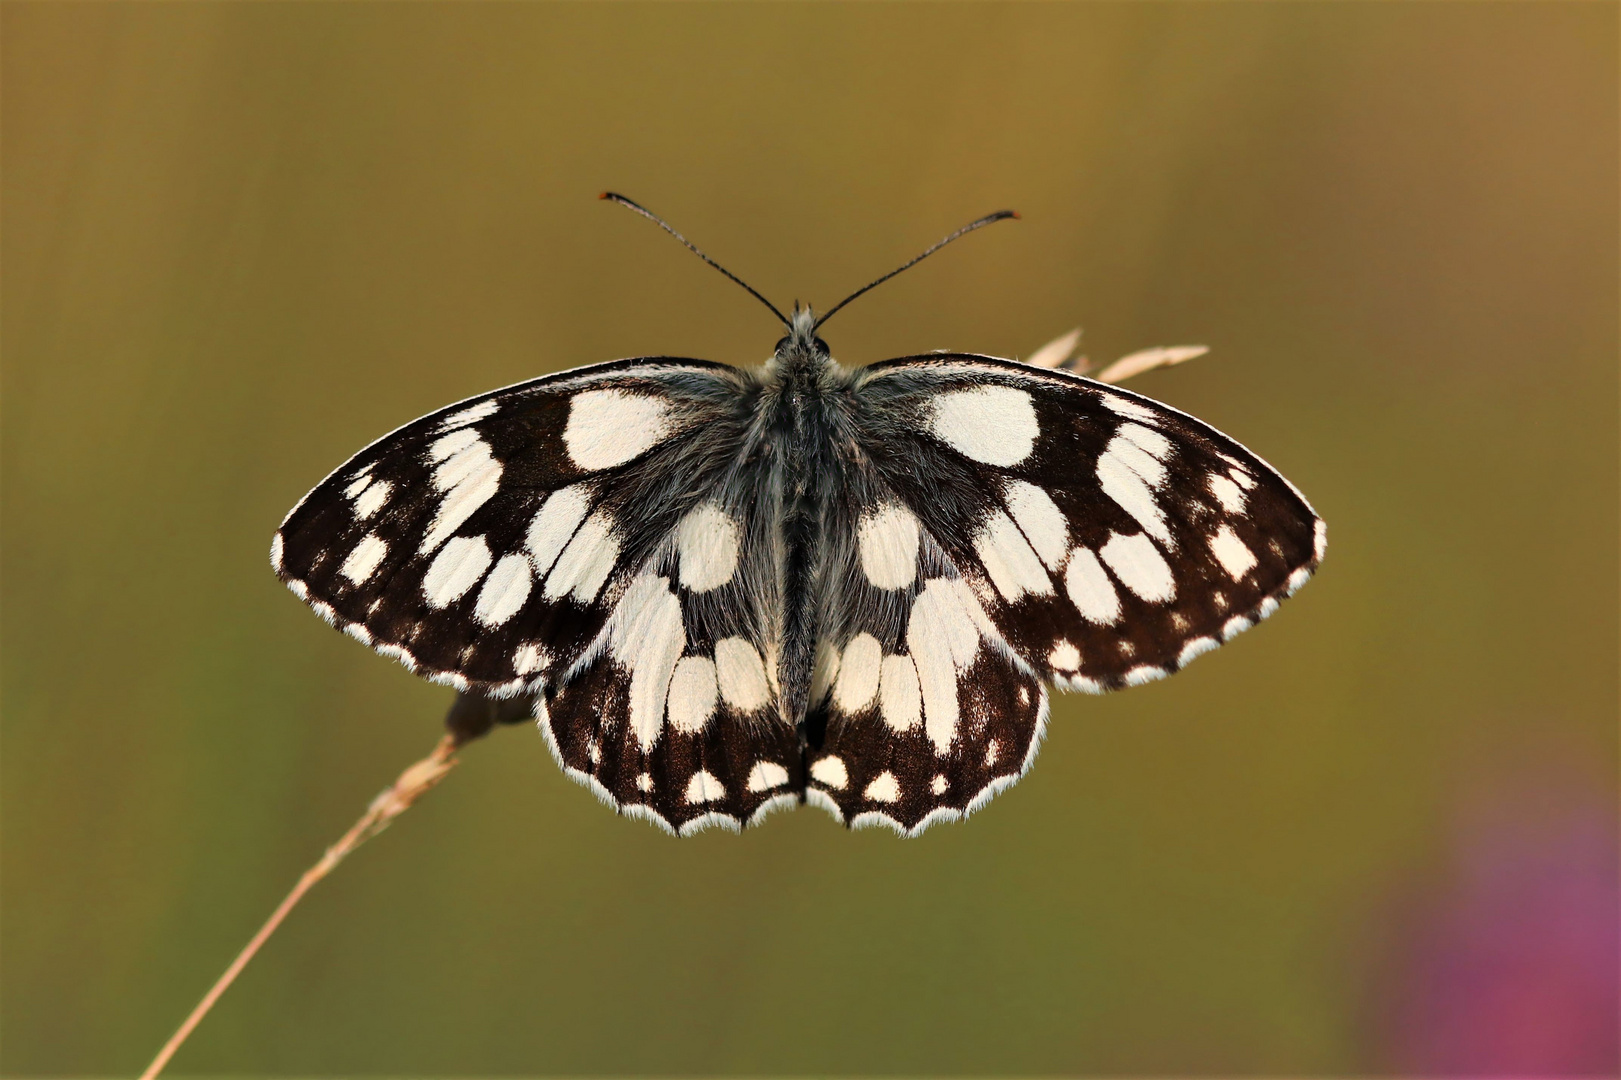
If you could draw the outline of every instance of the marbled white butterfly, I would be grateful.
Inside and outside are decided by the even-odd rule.
[[[1325,526],[1302,495],[1268,464],[1222,433],[1171,407],[1064,370],[978,355],[933,352],[846,371],[816,332],[849,298],[819,318],[797,306],[788,318],[751,289],[788,327],[766,366],[752,371],[704,360],[644,357],[584,367],[483,394],[416,420],[362,450],[302,499],[275,534],[271,556],[276,573],[329,623],[504,720],[532,714],[563,769],[619,810],[680,833],[755,822],[772,810],[809,800],[853,827],[879,823],[909,834],[974,811],[1030,768],[1049,713],[1046,686],[1096,692],[1157,680],[1266,617],[1306,582],[1324,554]],[[970,230],[1012,214],[978,220],[917,258]]]

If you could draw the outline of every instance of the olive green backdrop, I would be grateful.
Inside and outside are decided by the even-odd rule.
[[[4,5],[3,1060],[5,1074],[132,1074],[143,1065],[286,889],[400,767],[429,750],[450,696],[329,629],[273,580],[265,552],[282,513],[349,453],[410,418],[475,392],[588,362],[652,352],[759,363],[779,334],[769,314],[638,217],[594,199],[606,187],[645,201],[776,302],[827,305],[972,217],[1009,205],[1025,219],[974,235],[843,312],[826,336],[847,365],[938,347],[1024,355],[1079,322],[1095,358],[1157,344],[1208,343],[1211,356],[1132,384],[1230,432],[1286,472],[1329,520],[1330,552],[1320,576],[1268,623],[1169,681],[1103,699],[1061,696],[1037,768],[978,816],[911,840],[843,829],[808,807],[747,832],[679,841],[605,810],[520,726],[473,745],[450,780],[312,894],[173,1063],[177,1074],[1381,1073],[1475,1063],[1542,1072],[1615,1067],[1613,933],[1567,911],[1614,911],[1617,747],[1617,9],[1612,5],[68,5]],[[1531,957],[1494,997],[1491,941]]]

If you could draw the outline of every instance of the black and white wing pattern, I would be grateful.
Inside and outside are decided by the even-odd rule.
[[[685,835],[711,825],[736,829],[780,808],[796,805],[804,786],[798,724],[783,712],[777,664],[780,600],[769,560],[771,519],[747,499],[727,500],[726,485],[685,513],[672,533],[617,594],[597,646],[575,662],[541,701],[541,728],[564,770],[621,811]]]
[[[806,729],[806,798],[851,826],[885,825],[910,835],[973,811],[1020,776],[1032,760],[1047,718],[1047,693],[1038,673],[1014,653],[974,589],[976,566],[948,550],[915,505],[876,464],[873,455],[890,449],[881,423],[861,422],[871,442],[857,450],[845,474],[844,492],[828,505],[823,555],[816,581],[819,635]],[[924,487],[932,487],[928,457],[890,464],[901,471],[915,468]]]
[[[1095,693],[1159,679],[1265,618],[1307,581],[1325,551],[1325,526],[1299,492],[1266,463],[1208,425],[1149,399],[1076,376],[986,357],[935,354],[880,363],[857,373],[855,387],[861,482],[852,485],[849,518],[832,530],[812,716],[807,795],[850,824],[884,824],[908,833],[971,811],[1022,775],[1032,762],[1047,717],[1044,682]]]
[[[421,674],[486,700],[529,701],[559,764],[617,808],[683,834],[715,824],[735,828],[806,798],[853,826],[883,824],[907,833],[971,812],[1029,769],[1049,711],[1046,684],[1096,692],[1158,679],[1266,617],[1307,580],[1324,553],[1325,527],[1300,494],[1268,465],[1219,432],[1175,410],[1097,381],[993,358],[946,354],[900,359],[846,374],[817,346],[807,312],[779,347],[776,366],[756,375],[701,361],[649,358],[580,369],[470,399],[407,425],[357,454],[295,507],[273,539],[272,562],[286,584],[332,624]],[[518,707],[469,704],[450,720],[469,729],[509,720]]]
[[[725,364],[653,358],[615,362],[529,382],[462,402],[409,424],[363,450],[319,485],[289,514],[272,542],[272,565],[288,585],[330,623],[424,676],[486,698],[534,697],[544,733],[566,771],[621,808],[682,832],[716,823],[734,826],[796,797],[802,771],[794,726],[780,718],[766,621],[777,579],[748,562],[752,535],[767,527],[751,506],[725,506],[718,496],[748,423],[748,377]]]

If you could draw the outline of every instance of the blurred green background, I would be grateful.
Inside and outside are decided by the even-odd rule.
[[[7,1075],[132,1074],[144,1064],[303,869],[436,734],[450,696],[328,629],[273,580],[265,551],[283,512],[348,454],[404,421],[475,392],[588,362],[652,352],[759,363],[779,334],[771,316],[652,228],[594,196],[609,187],[646,202],[777,303],[830,303],[972,217],[1010,205],[1026,220],[976,235],[842,313],[828,340],[847,365],[939,347],[1021,355],[1079,322],[1098,360],[1153,344],[1204,342],[1212,356],[1132,384],[1234,434],[1294,479],[1330,522],[1330,554],[1319,578],[1270,622],[1172,680],[1104,699],[1060,697],[1037,769],[977,817],[912,840],[843,830],[808,808],[749,832],[679,841],[608,812],[560,774],[531,730],[507,729],[470,748],[450,781],[310,896],[173,1063],[178,1074],[856,1074],[1608,1072],[1616,1067],[1618,8],[1600,4],[587,5],[4,4],[3,28],[3,971],[0,1068]]]

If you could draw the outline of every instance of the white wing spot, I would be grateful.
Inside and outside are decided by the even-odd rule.
[[[1127,436],[1124,431],[1132,428],[1145,432],[1149,430],[1136,425],[1127,424],[1112,438],[1105,451],[1106,455],[1112,456],[1127,468],[1138,475],[1147,485],[1156,490],[1163,486],[1168,474],[1167,468],[1160,460],[1143,450],[1142,446]]]
[[[770,698],[770,691],[761,657],[752,644],[740,637],[730,637],[716,643],[714,652],[719,694],[731,705],[742,712],[751,712],[764,706]]]
[[[1287,593],[1291,596],[1306,584],[1311,576],[1311,571],[1302,566],[1291,574],[1287,582]]]
[[[663,727],[667,693],[679,658],[687,647],[680,602],[670,590],[668,578],[644,573],[633,581],[620,600],[604,630],[613,659],[631,671],[629,698],[629,724],[644,752],[655,744]]]
[[[486,580],[475,605],[474,616],[485,626],[496,627],[510,619],[527,601],[533,582],[529,559],[524,554],[507,554],[498,561]]]
[[[470,430],[461,430],[444,436],[436,440],[429,446],[428,457],[430,463],[442,462],[481,440],[477,432]]]
[[[654,781],[650,774],[646,772],[641,772],[636,779],[636,785],[638,789],[645,793],[651,792],[654,787]]]
[[[496,413],[499,409],[499,403],[492,399],[474,405],[446,417],[438,426],[439,431],[448,432],[482,420]]]
[[[882,652],[880,643],[871,634],[859,633],[846,645],[834,687],[833,698],[835,705],[846,714],[854,714],[868,705],[877,693],[879,688]]]
[[[748,791],[756,793],[784,786],[789,782],[789,773],[781,764],[760,760],[755,763],[748,776],[746,784]]]
[[[1155,666],[1144,665],[1130,669],[1123,675],[1123,683],[1128,686],[1134,686],[1141,685],[1164,678],[1168,674],[1165,669]]]
[[[1162,461],[1169,456],[1172,449],[1172,442],[1158,431],[1133,423],[1125,423],[1118,429],[1117,436],[1123,436],[1137,447],[1153,457]]]
[[[915,659],[920,650],[931,652],[960,671],[969,667],[977,655],[980,636],[980,612],[959,580],[939,578],[928,582],[914,601],[907,632],[908,647]]]
[[[700,770],[691,777],[686,790],[686,799],[689,804],[701,804],[723,800],[726,795],[724,787],[717,778],[706,770]]]
[[[484,574],[491,562],[492,554],[483,536],[453,538],[445,544],[424,576],[422,590],[428,606],[440,610],[463,596]]]
[[[418,550],[425,555],[434,550],[497,492],[503,471],[502,464],[492,456],[490,446],[469,429],[463,429],[438,439],[430,449],[430,457],[439,462],[431,479],[434,489],[444,493],[435,517]],[[441,460],[442,450],[452,451]]]
[[[1127,536],[1112,532],[1110,540],[1099,550],[1103,560],[1123,584],[1142,599],[1152,602],[1167,602],[1174,599],[1176,592],[1174,579],[1169,566],[1150,540],[1142,534]]]
[[[354,478],[344,491],[345,496],[351,499],[358,497],[373,480],[369,466]]]
[[[1039,487],[1022,480],[1009,480],[1004,488],[1004,497],[1012,516],[1044,564],[1050,569],[1056,571],[1062,563],[1069,541],[1069,535],[1067,519],[1048,493]]]
[[[1251,620],[1243,616],[1234,616],[1223,624],[1221,631],[1223,641],[1229,641],[1238,634],[1250,629],[1254,625]]]
[[[1038,595],[1053,594],[1052,583],[1035,552],[1014,523],[1006,514],[998,510],[991,514],[974,539],[974,547],[986,572],[998,592],[1008,602],[1016,601],[1026,592]]]
[[[1248,472],[1235,463],[1229,471],[1229,477],[1241,488],[1245,491],[1251,490],[1256,486],[1256,482]]]
[[[373,534],[368,534],[358,543],[345,560],[339,572],[356,585],[363,584],[373,574],[388,552],[388,544]]]
[[[594,600],[611,573],[620,553],[620,546],[613,530],[613,517],[605,510],[597,510],[582,524],[562,552],[546,580],[544,590],[545,598],[553,601],[569,593],[579,604],[588,604]]]
[[[973,611],[964,602],[965,592],[954,579],[933,579],[914,600],[907,631],[907,644],[921,694],[926,733],[940,754],[946,753],[955,737],[959,718],[957,673],[969,667],[977,654],[980,634]]]
[[[934,398],[929,424],[933,435],[967,457],[984,464],[1005,467],[1020,464],[1032,451],[1040,428],[1030,393],[1013,387],[990,385],[941,393]]]
[[[813,663],[811,687],[809,700],[811,705],[817,705],[824,701],[833,688],[839,673],[841,654],[825,639],[818,639]]]
[[[919,537],[919,523],[911,512],[896,504],[887,504],[865,514],[857,531],[860,558],[865,575],[874,586],[888,590],[898,589],[909,585],[915,580]]]
[[[495,461],[490,445],[475,435],[471,442],[438,464],[430,481],[436,490],[446,492],[465,486],[471,481],[475,483],[494,466],[498,474],[501,468]],[[470,430],[456,434],[473,434]],[[457,436],[453,435],[445,438],[452,439]]]
[[[1318,561],[1322,560],[1326,552],[1326,522],[1319,518],[1314,524],[1314,558]]]
[[[886,770],[878,775],[866,788],[864,792],[864,797],[874,802],[891,803],[897,802],[900,797],[900,789],[898,781],[893,772]]]
[[[590,507],[590,495],[586,485],[577,484],[551,492],[533,518],[526,535],[526,543],[533,559],[537,573],[543,575],[550,569],[585,517]]]
[[[1065,575],[1066,592],[1082,616],[1089,621],[1101,625],[1111,625],[1119,619],[1121,612],[1120,597],[1095,554],[1086,546],[1077,546],[1070,558]]]
[[[669,403],[661,398],[614,389],[580,391],[571,400],[563,438],[570,458],[579,469],[590,471],[611,468],[631,461],[665,439],[670,433],[668,421]]]
[[[884,723],[895,731],[904,732],[916,727],[922,719],[922,698],[918,677],[911,657],[904,655],[884,656],[881,667],[880,693],[880,714]]]
[[[513,655],[513,664],[515,672],[520,676],[528,675],[546,668],[550,661],[549,655],[543,646],[536,642],[527,642],[517,648]]]
[[[1080,665],[1080,654],[1075,645],[1065,639],[1060,639],[1048,656],[1049,665],[1056,670],[1072,672],[1078,669]]]
[[[841,758],[836,755],[829,755],[819,759],[812,764],[809,771],[812,779],[825,786],[837,790],[843,789],[848,783],[847,768]]]
[[[1098,395],[1103,405],[1110,410],[1123,417],[1156,423],[1160,418],[1150,409],[1134,401],[1114,393],[1100,391]]]
[[[1225,476],[1213,473],[1207,477],[1207,487],[1226,511],[1235,514],[1243,512],[1246,504],[1245,492],[1232,480]]]
[[[386,502],[393,489],[393,484],[388,481],[374,481],[354,499],[354,512],[358,518],[364,520],[376,513]]]
[[[731,580],[738,564],[740,531],[738,523],[713,502],[706,502],[691,510],[677,527],[676,538],[682,584],[693,592],[706,592],[722,586]]]
[[[1163,480],[1165,468],[1129,440],[1116,436],[1097,461],[1096,475],[1103,492],[1132,517],[1147,533],[1167,546],[1172,546],[1173,541],[1163,513],[1155,498],[1151,485],[1156,482],[1143,469]]]
[[[986,747],[985,764],[986,768],[994,767],[999,757],[1000,744],[995,738],[989,740]]]
[[[1223,524],[1210,539],[1209,545],[1212,552],[1223,567],[1235,581],[1240,580],[1257,565],[1257,559],[1253,552],[1241,541],[1229,525]]]
[[[931,783],[931,791],[936,795],[943,795],[948,789],[949,784],[946,777],[942,774],[937,774],[933,779]]]
[[[685,733],[699,733],[706,727],[717,705],[717,683],[715,663],[708,658],[700,656],[685,656],[676,665],[669,689],[668,712],[671,725],[675,730]]]

